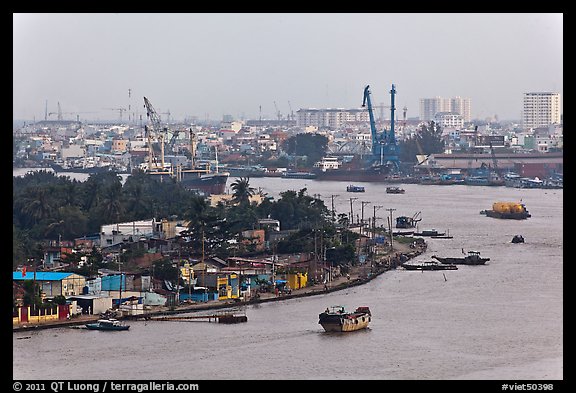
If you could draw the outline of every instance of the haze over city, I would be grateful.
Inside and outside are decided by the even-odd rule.
[[[275,118],[279,113],[286,115],[301,108],[356,108],[361,106],[364,86],[371,85],[373,103],[389,105],[391,84],[396,86],[396,109],[407,107],[407,117],[418,117],[420,98],[439,97],[470,97],[472,117],[478,119],[520,120],[523,93],[539,91],[563,93],[563,13],[437,13],[375,13],[186,13],[182,14],[160,13],[79,13],[14,13],[13,18],[13,120],[42,120],[50,113],[62,112],[65,119],[105,120],[134,115],[145,118],[144,95],[152,102],[158,112],[176,120],[189,118],[220,120],[227,114],[239,119]]]

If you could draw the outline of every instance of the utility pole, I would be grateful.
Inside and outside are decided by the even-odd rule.
[[[332,218],[332,222],[336,221],[335,220],[335,213],[334,202],[334,198],[340,196],[338,195],[331,195],[331,206]]]
[[[373,217],[372,234],[372,239],[376,238],[375,237],[375,230],[376,224],[375,226],[376,220],[376,211],[384,206],[380,205],[374,205],[373,208]]]
[[[350,224],[353,224],[353,218],[354,220],[353,213],[353,201],[359,199],[356,197],[350,197]]]
[[[389,223],[390,241],[391,252],[392,250],[393,252],[393,241],[392,224],[392,218],[393,220],[392,212],[396,210],[397,209],[391,208],[385,209],[390,212]]]
[[[364,206],[371,203],[372,202],[365,201],[361,201],[361,213],[360,232],[361,236],[364,231]]]
[[[120,280],[119,287],[119,299],[118,310],[120,313],[121,316],[122,293],[122,277],[121,266],[122,262],[120,260],[121,255],[117,255],[116,257],[117,259],[119,275]]]

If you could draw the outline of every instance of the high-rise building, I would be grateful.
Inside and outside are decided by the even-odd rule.
[[[465,123],[471,121],[471,104],[469,98],[455,97],[450,99],[451,112],[457,113],[461,115]]]
[[[560,94],[552,92],[531,92],[529,93],[524,93],[523,108],[523,113],[522,124],[525,129],[530,128],[547,127],[552,124],[561,124],[560,103]]]
[[[471,103],[469,98],[456,97],[450,98],[435,97],[433,98],[424,98],[420,99],[420,121],[434,121],[436,113],[445,112],[450,112],[458,114],[462,116],[464,122],[471,122]]]

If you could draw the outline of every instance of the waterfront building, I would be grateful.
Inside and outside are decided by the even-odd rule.
[[[19,282],[22,281],[35,281],[40,287],[41,292],[47,297],[51,298],[59,295],[66,296],[81,295],[86,282],[86,278],[75,273],[67,272],[37,272],[24,270],[13,272],[13,281]]]
[[[552,124],[561,124],[560,103],[560,94],[553,92],[530,92],[528,93],[524,93],[523,106],[523,114],[522,123],[524,129],[543,127],[547,127]]]

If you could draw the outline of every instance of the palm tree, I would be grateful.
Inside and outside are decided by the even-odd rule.
[[[36,223],[40,222],[43,219],[49,218],[53,210],[53,194],[45,187],[32,187],[34,188],[27,189],[21,197],[19,204],[22,212],[28,216],[31,222]]]
[[[235,181],[231,186],[233,191],[233,200],[243,205],[249,204],[250,200],[250,196],[254,195],[255,189],[249,186],[249,177],[245,178],[241,177]]]

